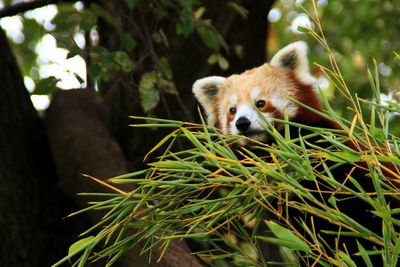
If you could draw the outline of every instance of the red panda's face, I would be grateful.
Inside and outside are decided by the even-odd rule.
[[[290,78],[290,73],[284,70],[280,70],[268,64],[264,65],[245,72],[239,75],[233,75],[227,78],[220,86],[220,94],[216,96],[215,109],[216,119],[220,128],[224,131],[234,134],[242,134],[261,141],[265,139],[266,135],[264,130],[265,124],[263,121],[267,120],[272,123],[273,118],[283,119],[285,111],[290,118],[296,114],[297,108],[289,99],[289,97],[295,97],[296,85]]]
[[[265,121],[273,122],[274,118],[283,119],[285,112],[288,116],[289,120],[299,116],[300,107],[293,103],[290,98],[297,99],[304,103],[315,102],[315,94],[312,87],[315,80],[308,72],[308,61],[306,56],[307,46],[302,42],[296,42],[280,50],[273,58],[271,62],[237,75],[233,75],[226,78],[216,76],[206,77],[195,82],[193,86],[193,92],[207,113],[209,124],[215,125],[225,132],[244,135],[260,141],[265,141],[267,135],[265,129]],[[274,125],[279,129],[280,125]]]

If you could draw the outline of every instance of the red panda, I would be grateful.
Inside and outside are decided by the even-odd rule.
[[[297,104],[288,98],[292,98],[318,111],[323,111],[317,92],[315,91],[316,79],[310,74],[306,43],[300,41],[288,45],[276,53],[272,58],[270,62],[263,65],[229,77],[211,76],[197,80],[193,85],[193,93],[205,111],[208,123],[215,126],[224,132],[234,134],[244,135],[256,140],[264,142],[268,141],[269,136],[265,130],[264,126],[260,124],[260,114],[273,123],[274,118],[282,119],[286,113],[290,121],[312,126],[336,129],[341,129],[338,123],[329,120]],[[382,220],[371,213],[372,207],[357,198],[353,199],[347,196],[338,205],[339,209],[360,223],[366,225],[371,231],[382,235]],[[318,235],[323,236],[323,240],[332,248],[338,247],[342,250],[347,250],[351,256],[358,252],[357,242],[361,243],[366,249],[371,249],[376,245],[371,243],[365,238],[340,237],[339,241],[335,235],[325,235],[319,230],[326,230],[339,231],[337,227],[322,219],[314,221]],[[366,192],[375,190],[372,181],[365,171],[356,170],[351,174],[358,182],[365,185]],[[352,166],[346,166],[333,172],[339,182],[344,182]],[[371,256],[374,266],[382,266],[382,259],[378,256]],[[366,264],[360,256],[356,256],[353,259],[359,267]],[[304,181],[303,184],[312,190],[316,189],[314,182]],[[296,215],[295,222],[299,218],[304,219],[307,215],[296,213],[297,211],[291,213]],[[322,197],[326,203],[330,194],[320,194],[315,197]],[[240,145],[248,145],[248,139],[241,139]],[[280,125],[274,124],[275,128],[282,130]],[[355,148],[353,143],[348,145]],[[334,258],[338,255],[330,255]]]
[[[289,98],[293,98],[318,111],[322,110],[318,96],[314,89],[317,80],[309,73],[307,53],[307,46],[304,42],[300,41],[291,44],[282,49],[272,58],[271,62],[244,72],[238,75],[232,75],[226,78],[217,76],[208,77],[197,80],[193,85],[193,93],[205,110],[209,124],[215,125],[223,131],[228,133],[245,135],[263,142],[268,137],[260,123],[259,111],[254,110],[254,104],[266,118],[282,118],[286,109],[290,121],[308,124],[338,128],[339,126],[332,122],[328,121],[314,113],[293,103]]]

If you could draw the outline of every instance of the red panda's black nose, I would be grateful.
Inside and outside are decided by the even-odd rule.
[[[251,123],[251,122],[248,118],[244,117],[240,117],[236,122],[235,124],[237,129],[242,132],[245,132],[249,127]]]

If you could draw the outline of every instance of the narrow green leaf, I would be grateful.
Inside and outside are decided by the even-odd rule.
[[[93,236],[89,236],[85,238],[83,238],[77,241],[71,245],[68,251],[68,256],[71,256],[84,249],[90,245],[91,244],[92,244],[95,239],[95,237]]]
[[[211,54],[208,59],[207,62],[211,65],[215,64],[216,62],[217,64],[218,58],[218,54]]]
[[[207,47],[213,50],[217,51],[219,48],[219,38],[216,32],[209,26],[206,26],[204,25],[197,28],[197,31],[203,42]]]
[[[229,62],[227,61],[225,57],[224,57],[220,54],[218,54],[218,63],[219,67],[223,70],[225,70],[229,68]]]
[[[195,23],[194,23],[193,19],[189,14],[181,13],[178,21],[176,24],[176,30],[177,34],[180,34],[184,36],[184,37],[188,37],[193,31],[195,27]]]
[[[231,1],[227,3],[227,7],[228,6],[232,8],[240,14],[243,18],[247,18],[247,16],[249,12],[245,7],[239,4],[232,1]]]
[[[187,139],[191,141],[193,145],[195,145],[198,150],[207,155],[210,154],[210,153],[204,145],[194,136],[192,132],[185,128],[181,128],[182,131],[187,138]],[[215,163],[216,163],[216,161],[212,159],[210,160]]]
[[[396,239],[396,240],[392,255],[391,260],[391,265],[389,266],[397,266],[397,263],[400,257],[400,238],[397,234]]]
[[[342,251],[340,251],[339,254],[340,257],[348,266],[353,267],[357,267],[357,266],[353,260],[352,260],[350,256],[346,254]]]
[[[374,267],[368,254],[364,247],[358,242],[358,241],[357,239],[357,244],[360,254],[364,261],[367,267]]]
[[[285,228],[273,221],[265,221],[265,222],[271,231],[279,240],[285,244],[285,247],[296,250],[299,250],[307,252],[311,250],[311,248],[302,240],[294,234],[289,230]]]
[[[361,157],[361,153],[343,152],[330,152],[330,151],[323,154],[326,159],[336,162],[349,163],[354,163],[360,161]]]
[[[371,130],[371,134],[373,135],[374,139],[375,139],[379,141],[385,141],[386,139],[385,133],[382,130],[375,127],[374,126]]]

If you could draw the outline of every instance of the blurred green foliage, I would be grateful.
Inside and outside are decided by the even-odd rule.
[[[160,100],[159,92],[177,95],[173,79],[173,74],[168,61],[165,56],[159,53],[160,48],[170,48],[169,40],[172,34],[179,36],[182,40],[193,34],[197,34],[206,50],[210,52],[209,64],[217,64],[223,69],[229,68],[229,62],[220,54],[220,50],[228,46],[214,27],[211,20],[203,18],[206,8],[201,0],[179,0],[147,1],[125,0],[121,7],[126,9],[126,14],[141,14],[146,17],[151,17],[151,24],[160,25],[155,27],[151,25],[143,26],[140,16],[128,21],[127,30],[121,30],[121,26],[116,25],[116,18],[107,10],[98,4],[85,5],[81,2],[73,3],[62,3],[57,5],[57,12],[50,23],[38,22],[26,13],[16,16],[22,23],[22,37],[20,41],[12,42],[24,77],[30,77],[35,85],[40,87],[39,90],[33,90],[32,94],[51,94],[57,90],[57,77],[42,77],[41,67],[52,62],[40,62],[37,47],[42,41],[43,37],[49,34],[55,38],[58,47],[68,51],[67,59],[79,56],[85,60],[86,64],[87,77],[81,77],[75,72],[75,76],[80,83],[81,87],[85,86],[84,80],[86,80],[86,87],[101,91],[102,81],[108,81],[117,72],[124,72],[139,78],[138,84],[142,110],[149,115],[157,106]],[[120,50],[110,51],[103,43],[106,38],[97,31],[101,23],[109,24],[117,31],[122,31],[120,35]],[[226,3],[239,12],[245,13],[238,3],[231,1]],[[166,34],[166,29],[170,28],[174,23],[175,33]],[[3,1],[6,6],[11,4]]]
[[[352,0],[347,1],[333,0],[320,0],[316,2],[318,13],[323,29],[324,35],[334,53],[336,60],[341,68],[342,74],[352,92],[362,97],[371,97],[370,85],[367,76],[367,70],[373,68],[373,59],[377,60],[384,94],[389,93],[399,100],[400,93],[400,83],[398,78],[400,73],[400,61],[393,53],[399,51],[400,39],[400,5],[394,1],[370,0],[366,1]],[[315,30],[316,24],[308,14],[314,15],[312,1],[280,0],[270,12],[269,17],[271,24],[271,32],[269,37],[270,55],[286,44],[302,38],[309,44],[311,61],[326,66],[330,65],[328,54],[321,45],[311,36],[303,33],[301,26],[309,25]],[[335,98],[334,107],[344,113],[346,108],[344,100],[331,85],[325,92],[331,99]],[[314,68],[318,74],[317,67]]]
[[[229,73],[230,62],[223,55],[229,46],[214,26],[209,16],[206,2],[199,0],[174,0],[150,1],[126,0],[120,3],[130,12],[145,10],[156,26],[145,29],[138,24],[127,25],[131,28],[140,28],[135,36],[131,32],[121,31],[120,50],[110,51],[101,44],[101,37],[98,31],[99,22],[103,22],[116,27],[116,20],[110,12],[98,4],[64,3],[57,5],[57,13],[50,23],[41,22],[26,13],[17,16],[22,24],[23,38],[13,44],[23,75],[31,78],[37,86],[41,78],[40,69],[44,63],[38,60],[37,46],[45,35],[50,34],[57,40],[57,46],[68,50],[68,58],[79,56],[86,60],[87,78],[75,75],[83,88],[85,79],[89,81],[86,85],[101,90],[101,82],[109,80],[115,73],[120,71],[138,76],[137,84],[143,84],[141,76],[154,71],[160,74],[156,77],[160,82],[152,82],[153,87],[147,92],[140,88],[143,110],[150,115],[159,102],[158,93],[164,90],[176,94],[173,74],[168,61],[160,48],[171,48],[169,40],[175,35],[185,39],[194,34],[198,36],[202,46],[209,53],[208,64],[215,65]],[[399,52],[400,38],[400,6],[394,1],[370,0],[366,1],[356,0],[343,1],[335,0],[319,0],[315,2],[325,36],[333,52],[351,92],[365,98],[370,97],[367,69],[371,68],[373,59],[377,61],[379,71],[381,75],[381,85],[386,99],[399,99],[400,83],[398,78],[400,73],[400,59],[392,52]],[[328,53],[312,36],[305,34],[301,27],[307,25],[315,29],[317,23],[308,16],[313,13],[313,0],[278,0],[268,16],[271,23],[267,44],[269,55],[274,54],[278,49],[295,40],[304,39],[309,44],[311,61],[325,66],[329,65]],[[344,99],[333,86],[325,81],[323,91],[329,99],[335,99],[334,106],[339,113],[346,115],[346,107]],[[241,17],[246,18],[249,12],[242,5],[242,0],[226,1],[226,5],[236,11]],[[54,82],[48,83],[41,82],[40,94],[52,93],[56,90]],[[84,38],[83,43],[77,44],[77,34]],[[314,65],[314,74],[321,75],[318,67]],[[5,6],[11,5],[13,1],[3,1]],[[153,105],[148,105],[152,101],[158,101]]]

